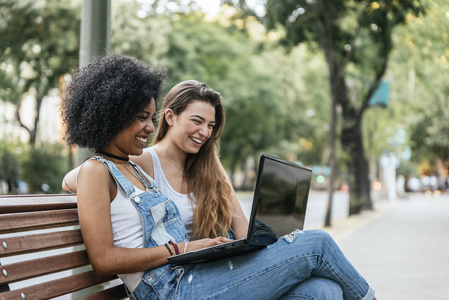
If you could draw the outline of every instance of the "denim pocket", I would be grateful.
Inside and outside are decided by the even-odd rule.
[[[166,265],[148,271],[142,276],[142,280],[138,287],[134,290],[132,294],[134,299],[172,299],[176,292],[178,283],[176,271],[171,267]]]
[[[151,213],[154,223],[154,227],[151,233],[151,237],[158,245],[162,245],[166,243],[170,240],[177,242],[182,242],[185,240],[186,232],[185,228],[183,224],[176,206],[170,199],[169,199],[164,202],[157,205],[151,208]]]
[[[187,233],[184,224],[182,220],[178,209],[173,201],[170,200],[165,202],[165,206],[166,214],[163,221],[164,222],[164,226],[169,233],[173,236],[173,241],[179,242],[183,242],[187,240]]]

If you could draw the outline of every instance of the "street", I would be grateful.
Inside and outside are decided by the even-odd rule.
[[[406,199],[397,200],[391,205],[384,202],[377,206],[385,206],[373,212],[363,213],[359,216],[351,217],[340,226],[335,226],[330,233],[338,237],[337,242],[345,254],[376,291],[377,300],[449,300],[449,236],[448,232],[449,224],[449,194],[443,194],[439,196],[427,196],[421,193],[410,194]]]
[[[431,195],[421,193],[409,194],[403,198],[392,201],[374,197],[374,211],[363,211],[357,215],[347,217],[348,193],[337,192],[334,198],[332,227],[323,229],[331,234],[348,258],[362,275],[375,290],[377,299],[382,300],[449,300],[449,237],[448,233],[449,225],[449,194]],[[323,228],[327,197],[327,193],[311,191],[306,219],[306,229]],[[244,207],[251,198],[251,194],[245,194],[245,197],[240,197]]]

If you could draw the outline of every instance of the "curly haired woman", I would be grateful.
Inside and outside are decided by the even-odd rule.
[[[306,299],[373,299],[375,293],[345,257],[331,237],[323,231],[315,230],[291,233],[290,238],[283,237],[265,249],[235,257],[211,262],[176,266],[168,264],[167,258],[173,254],[194,250],[229,241],[228,232],[233,238],[242,236],[248,225],[217,155],[219,137],[224,125],[224,114],[220,94],[197,81],[181,82],[169,92],[164,101],[155,145],[144,151],[150,133],[154,131],[152,121],[156,111],[155,105],[163,76],[126,57],[109,56],[97,61],[79,72],[70,86],[64,108],[64,119],[67,125],[67,141],[96,150],[96,156],[86,161],[80,168],[77,189],[81,229],[92,266],[99,274],[118,274],[130,292],[130,299],[274,299],[294,297]],[[134,163],[129,160],[130,154],[156,182]],[[78,118],[85,119],[78,125]]]

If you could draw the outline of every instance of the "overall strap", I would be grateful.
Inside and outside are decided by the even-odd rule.
[[[135,189],[133,185],[118,169],[113,162],[107,160],[100,156],[95,156],[91,157],[91,158],[103,163],[107,168],[109,172],[116,182],[117,184],[125,195],[130,196],[133,198],[136,194]]]
[[[144,172],[142,168],[133,162],[129,160],[129,164],[133,167],[140,179],[144,182],[145,186],[149,189],[157,188],[156,182],[145,172]]]

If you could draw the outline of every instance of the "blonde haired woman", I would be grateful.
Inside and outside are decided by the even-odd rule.
[[[234,237],[239,238],[246,236],[247,223],[228,178],[218,158],[218,139],[223,129],[225,120],[220,94],[209,88],[203,83],[191,80],[183,82],[172,88],[166,96],[160,114],[158,130],[152,147],[145,149],[144,155],[131,158],[154,178],[163,192],[171,198],[181,210],[185,226],[192,239],[211,238],[223,235],[227,236],[230,228]]]

